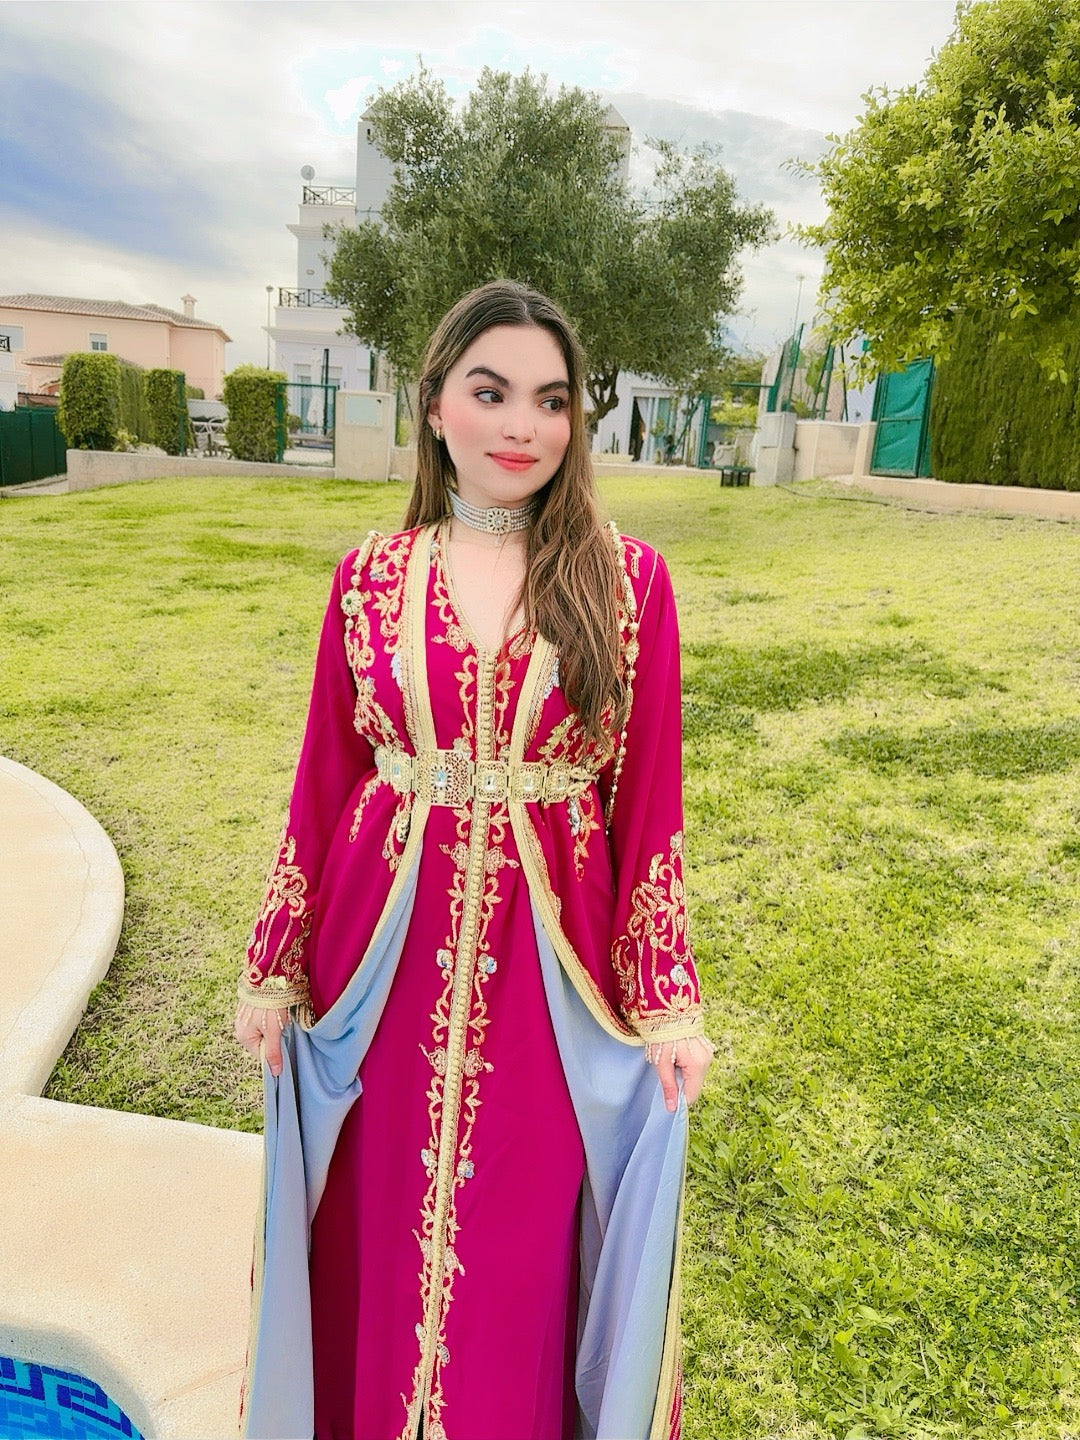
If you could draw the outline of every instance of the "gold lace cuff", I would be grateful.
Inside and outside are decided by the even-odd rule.
[[[628,1017],[628,1022],[644,1043],[678,1040],[700,1036],[705,1037],[704,1018],[700,1005],[682,1012],[660,1011],[643,1013]]]
[[[243,974],[238,981],[237,992],[241,1001],[256,1008],[275,1009],[282,1008],[307,1007],[311,1001],[307,983],[291,983],[284,976],[274,975],[267,976],[258,987],[252,986]]]

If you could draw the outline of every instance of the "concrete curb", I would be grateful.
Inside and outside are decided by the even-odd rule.
[[[107,973],[120,935],[124,911],[124,877],[115,849],[102,827],[73,797],[43,776],[0,755],[0,779],[4,780],[5,826],[13,823],[21,839],[17,850],[0,873],[0,909],[10,916],[26,903],[27,890],[36,880],[54,893],[59,884],[75,900],[62,918],[53,912],[44,966],[39,961],[36,991],[15,1017],[0,1010],[0,1090],[38,1096],[83,1014],[91,990]],[[40,823],[43,810],[53,823]]]
[[[115,850],[101,826],[72,796],[34,771],[0,755],[0,913],[4,913],[0,974],[0,1353],[78,1370],[102,1385],[146,1436],[166,1440],[203,1440],[235,1434],[248,1325],[249,1279],[262,1147],[257,1136],[137,1114],[40,1099],[40,1091],[84,1011],[88,996],[111,962],[123,919],[124,881]]]
[[[885,499],[895,499],[931,510],[944,512],[975,511],[1056,521],[1080,521],[1080,492],[1023,487],[976,484],[953,484],[929,478],[906,478],[863,474],[822,477],[864,489]]]

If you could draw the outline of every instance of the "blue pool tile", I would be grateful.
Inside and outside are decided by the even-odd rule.
[[[10,1357],[0,1356],[0,1435],[5,1440],[116,1440],[143,1440],[130,1420],[96,1383],[80,1374]]]

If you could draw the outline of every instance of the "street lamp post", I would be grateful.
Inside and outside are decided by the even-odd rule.
[[[792,325],[792,334],[794,335],[797,331],[802,289],[804,281],[807,278],[805,274],[798,274],[796,277],[798,284],[795,313]]]
[[[271,296],[274,288],[272,284],[266,284],[267,308],[267,351],[266,368],[269,370],[271,366],[271,336],[270,332],[271,322]]]

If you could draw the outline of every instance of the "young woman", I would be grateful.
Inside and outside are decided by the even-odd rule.
[[[236,1038],[266,1060],[267,1181],[246,1392],[247,1434],[336,1440],[671,1440],[679,1435],[678,1244],[688,1105],[699,1093],[710,1058],[688,937],[683,886],[679,650],[670,578],[657,552],[599,523],[582,409],[583,356],[567,320],[551,301],[517,284],[496,281],[463,297],[437,327],[422,367],[418,476],[401,534],[372,534],[338,566],[320,641],[309,717],[285,828],[241,982]]]

